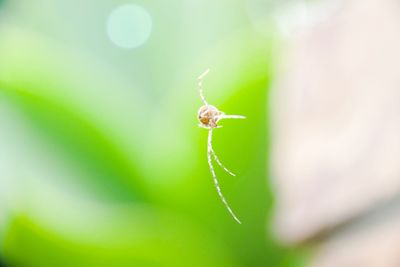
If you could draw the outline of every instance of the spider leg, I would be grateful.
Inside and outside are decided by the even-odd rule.
[[[210,69],[208,69],[198,77],[198,82],[199,94],[201,99],[204,104],[204,105],[208,106],[208,102],[206,100],[204,96],[203,89],[203,80],[208,73],[209,73]]]
[[[212,143],[212,128],[209,129],[208,138],[208,151],[207,155],[209,167],[212,175],[217,192],[221,200],[228,211],[235,220],[240,224],[241,224],[240,220],[238,219],[230,207],[224,196],[221,191],[218,180],[217,179],[214,168],[212,164],[212,160],[211,155],[213,154]]]
[[[241,115],[229,115],[221,114],[219,117],[219,119],[246,119],[246,117]]]
[[[206,126],[203,124],[199,123],[198,126],[201,128],[208,129],[211,127]]]
[[[215,160],[222,169],[223,167],[224,171],[225,171],[232,176],[236,176],[236,175],[227,169],[221,162],[217,156],[214,150],[212,149],[214,148],[211,148],[211,152],[214,157]]]

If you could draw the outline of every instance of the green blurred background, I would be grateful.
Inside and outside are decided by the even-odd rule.
[[[236,0],[211,1],[179,0],[160,1],[88,0],[2,0],[0,4],[0,256],[4,266],[276,266],[302,266],[302,252],[277,245],[269,228],[269,217],[273,208],[273,192],[268,181],[268,89],[271,84],[278,53],[279,36],[270,16],[278,1]],[[214,148],[223,163],[238,175],[232,178],[216,167],[223,193],[243,223],[239,226],[226,211],[215,190],[207,163],[207,131],[197,126],[196,113],[201,104],[198,94],[196,78],[208,67],[212,69],[205,81],[205,93],[208,101],[227,113],[248,116],[244,121],[223,121],[224,127],[214,132]]]

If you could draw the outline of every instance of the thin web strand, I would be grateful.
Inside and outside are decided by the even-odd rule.
[[[198,82],[199,94],[201,99],[204,104],[204,105],[208,106],[208,102],[206,100],[204,96],[203,87],[203,81],[206,75],[209,73],[210,69],[208,69],[198,77]]]
[[[212,128],[209,129],[208,140],[208,151],[207,155],[209,167],[212,175],[213,177],[214,183],[219,196],[224,205],[233,218],[240,224],[241,224],[241,222],[236,216],[230,207],[224,196],[221,191],[214,169],[213,165],[212,164],[212,160],[211,155],[213,150],[212,147]]]

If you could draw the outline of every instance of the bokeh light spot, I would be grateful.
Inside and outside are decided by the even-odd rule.
[[[152,27],[152,20],[150,15],[146,9],[137,5],[133,4],[127,4],[116,7],[110,14],[108,18],[107,27],[107,32],[110,39],[115,45],[124,48],[136,48],[144,44],[148,39],[151,33]]]

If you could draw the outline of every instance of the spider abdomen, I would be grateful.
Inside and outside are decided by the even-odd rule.
[[[206,127],[213,128],[217,127],[217,123],[221,114],[221,112],[215,107],[211,105],[205,105],[201,107],[200,108],[198,112],[198,118],[201,124]]]

